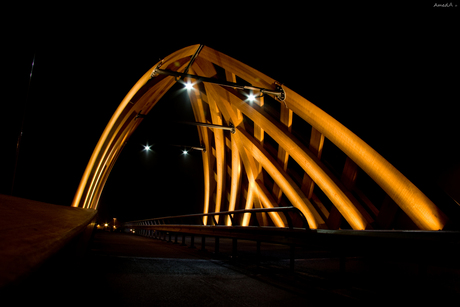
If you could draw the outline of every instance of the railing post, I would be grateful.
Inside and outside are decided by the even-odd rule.
[[[340,259],[340,271],[341,273],[345,273],[346,267],[345,263],[346,263],[345,257],[341,256]]]
[[[343,243],[338,245],[339,251],[338,249],[339,263],[339,272],[342,274],[344,274],[346,270],[346,256],[347,254],[345,250],[345,246]]]
[[[215,254],[217,255],[219,252],[219,242],[220,244],[219,239],[220,239],[219,237],[215,237]]]
[[[201,245],[201,251],[205,251],[206,250],[205,245],[206,236],[204,235],[202,235],[201,242],[202,240]]]
[[[339,252],[339,270],[341,274],[344,274],[346,271],[346,257],[345,253],[341,252]]]
[[[195,214],[186,216],[168,217],[127,223],[126,227],[131,225],[138,226],[166,225],[177,224],[177,220],[185,218],[189,219],[193,217],[193,223],[189,224],[199,226],[200,222],[197,218],[203,222],[204,215],[210,217],[206,225],[203,223],[203,233],[198,233],[201,237],[201,250],[206,251],[206,235],[214,236],[215,240],[215,246],[214,250],[215,254],[219,254],[220,244],[220,238],[212,230],[212,225],[218,226],[217,220],[216,216],[228,216],[231,222],[232,227],[242,224],[237,219],[235,222],[235,217],[239,217],[242,214],[249,214],[254,221],[250,224],[260,227],[261,231],[265,230],[259,223],[257,214],[265,214],[268,212],[282,212],[285,216],[289,229],[293,231],[295,218],[294,213],[299,214],[303,222],[303,226],[308,227],[308,223],[303,215],[297,208],[291,207],[280,207],[276,208],[261,208],[238,210],[224,212],[200,214]],[[169,234],[169,242],[172,243],[172,232],[153,229],[144,229],[140,228],[136,234],[151,237],[165,241],[167,240],[166,236]],[[294,272],[295,260],[295,246],[289,241],[286,242],[290,249],[290,270]],[[261,244],[260,237],[253,237],[257,245],[257,265],[259,266],[262,260],[261,255]],[[231,259],[236,260],[237,256],[237,244],[238,236],[232,239],[232,246]],[[182,234],[182,246],[186,245],[185,242],[187,233],[183,233],[174,232],[175,237],[174,244],[178,244],[178,236]],[[346,255],[340,255],[340,267],[341,271],[345,271],[345,267]],[[189,248],[196,248],[194,244],[195,235],[190,233],[191,239],[191,243]],[[222,218],[221,225],[227,225],[229,221]],[[234,229],[228,229],[224,227],[220,228],[230,231]],[[289,214],[294,211],[293,215]]]
[[[256,254],[257,266],[261,265],[260,264],[260,260],[261,256],[260,258],[261,250],[261,241],[259,240],[257,240],[256,250]]]
[[[235,259],[236,259],[237,255],[237,240],[238,239],[234,238],[232,240],[232,258]]]
[[[293,244],[291,245],[290,246],[290,271],[293,272],[294,272],[295,258],[295,245]]]
[[[289,229],[293,230],[291,229],[293,229],[293,224],[290,214],[289,216],[289,212],[285,212],[284,214],[288,223]]]

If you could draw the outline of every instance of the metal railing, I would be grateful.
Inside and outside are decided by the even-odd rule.
[[[288,225],[288,229],[301,228],[309,231],[308,222],[300,210],[294,207],[277,207],[275,208],[264,208],[248,209],[210,213],[183,215],[162,217],[128,222],[124,223],[124,227],[150,226],[163,225],[186,225],[209,226],[226,226],[221,222],[225,219],[216,220],[216,216],[226,216],[230,221],[230,227],[241,226],[241,219],[237,218],[250,213],[253,225],[247,227],[275,227],[273,226],[261,226],[256,216],[257,214],[272,213],[276,212],[278,213],[282,213]],[[205,225],[204,217],[211,217],[212,225]]]
[[[419,263],[421,268],[429,264],[439,265],[439,263],[457,263],[460,240],[460,232],[454,231],[386,230],[388,231],[342,229],[338,230],[316,229],[310,229],[306,220],[301,211],[294,207],[279,207],[275,208],[267,208],[229,211],[213,213],[172,216],[141,220],[124,223],[123,228],[135,230],[136,234],[166,240],[166,236],[169,235],[169,242],[172,242],[171,237],[175,235],[175,243],[177,243],[178,236],[182,234],[182,245],[185,245],[185,236],[189,235],[191,239],[190,247],[194,247],[194,236],[200,236],[202,241],[201,245],[204,250],[206,237],[215,237],[215,253],[219,253],[219,238],[229,238],[233,240],[232,255],[237,256],[237,240],[249,240],[257,242],[257,255],[260,256],[260,242],[267,242],[281,244],[290,246],[290,268],[294,269],[294,252],[296,246],[311,247],[316,245],[330,250],[340,258],[340,268],[344,271],[346,255],[351,254],[376,255],[406,261]],[[282,215],[288,227],[261,226],[256,215],[278,213]],[[241,226],[244,214],[251,214],[251,226]],[[203,217],[211,217],[209,220],[212,225],[205,225]],[[455,255],[452,261],[446,261],[446,255]],[[217,216],[228,217],[227,221],[223,218],[216,220]]]
[[[257,256],[260,257],[260,246],[261,242],[268,242],[282,244],[290,246],[290,269],[294,270],[294,254],[295,246],[302,245],[307,242],[306,236],[313,233],[309,227],[306,219],[300,210],[294,207],[277,207],[275,208],[263,208],[239,210],[220,212],[163,217],[129,222],[124,223],[123,227],[131,230],[135,230],[137,234],[144,236],[158,238],[166,240],[166,236],[169,235],[169,242],[172,242],[171,237],[175,233],[175,243],[177,243],[178,234],[182,234],[182,245],[185,245],[185,234],[190,235],[191,239],[191,247],[194,247],[194,235],[201,236],[202,244],[202,249],[204,249],[206,237],[215,237],[215,253],[219,253],[219,238],[232,238],[232,255],[236,258],[237,250],[237,239],[257,241]],[[259,223],[258,219],[263,214],[273,214],[275,213],[282,214],[287,227],[264,226]],[[241,223],[245,214],[249,214],[252,221],[252,226],[242,226]],[[204,217],[211,217],[210,221],[213,225],[206,225]],[[223,218],[217,220],[217,216],[228,217],[227,221]],[[227,225],[229,220],[231,225]]]

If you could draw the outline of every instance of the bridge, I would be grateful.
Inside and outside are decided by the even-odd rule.
[[[296,250],[316,247],[330,251],[329,259],[339,259],[339,271],[346,270],[345,261],[351,255],[378,257],[384,264],[389,258],[416,264],[419,273],[428,271],[427,267],[449,266],[452,270],[456,265],[455,257],[459,238],[457,217],[446,214],[450,209],[434,203],[399,171],[355,134],[312,103],[284,85],[251,67],[218,51],[202,45],[193,45],[174,52],[157,63],[143,75],[121,102],[104,130],[85,170],[71,207],[59,208],[6,196],[2,198],[3,218],[8,221],[2,235],[7,248],[2,251],[4,284],[13,282],[71,244],[76,250],[83,250],[89,243],[103,188],[116,161],[127,141],[161,98],[177,83],[182,83],[193,108],[197,130],[201,144],[191,148],[202,152],[204,183],[204,200],[202,212],[192,215],[149,219],[127,223],[124,228],[147,237],[162,238],[173,236],[193,241],[196,235],[206,246],[206,238],[213,240],[215,252],[227,241],[233,256],[238,254],[237,240],[253,241],[258,256],[261,244],[280,244],[288,246],[289,272],[297,272]],[[30,218],[29,226],[18,229],[13,225]],[[332,160],[324,160],[323,149],[331,151]],[[30,216],[17,218],[23,212],[30,212]],[[381,255],[389,256],[386,261]]]

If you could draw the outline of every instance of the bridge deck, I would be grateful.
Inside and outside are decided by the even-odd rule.
[[[193,306],[197,305],[208,306],[329,306],[333,304],[350,302],[377,305],[381,303],[404,302],[412,304],[430,301],[438,303],[460,297],[459,269],[430,268],[425,276],[419,276],[417,265],[404,263],[375,261],[351,256],[346,258],[346,271],[341,273],[338,258],[328,251],[315,249],[296,249],[296,269],[294,274],[289,271],[289,247],[262,242],[260,264],[255,263],[256,242],[239,240],[237,260],[231,260],[232,240],[220,238],[220,256],[214,254],[214,238],[206,238],[205,251],[201,249],[201,237],[195,236],[195,248],[190,248],[192,238],[186,237],[186,246],[155,239],[120,233],[97,232],[90,250],[85,257],[74,261],[63,259],[44,267],[42,271],[18,289],[9,293],[22,302],[45,302],[58,304],[71,298],[74,304],[115,304],[123,306]],[[18,291],[29,295],[17,295]]]

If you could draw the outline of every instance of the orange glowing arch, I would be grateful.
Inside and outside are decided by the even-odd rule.
[[[350,227],[357,230],[379,228],[375,222],[380,210],[357,190],[354,183],[359,169],[368,174],[407,215],[420,230],[442,230],[447,222],[447,218],[421,191],[379,154],[348,129],[316,106],[287,87],[283,87],[285,94],[284,101],[277,101],[280,105],[279,112],[271,113],[265,108],[264,97],[258,97],[254,103],[248,103],[242,91],[210,83],[195,84],[189,95],[196,121],[220,125],[234,124],[236,133],[204,127],[198,127],[200,139],[207,150],[202,153],[204,176],[204,213],[255,207],[275,207],[286,201],[301,210],[312,229],[321,228],[339,228],[338,224],[333,222],[333,215],[344,219]],[[176,82],[175,77],[166,75],[151,76],[160,61],[141,77],[120,104],[106,127],[89,161],[71,206],[96,209],[103,188],[112,168],[126,141],[142,121],[138,114],[147,114],[160,99]],[[205,46],[194,45],[174,52],[163,60],[160,68],[183,73],[193,57],[192,65],[188,69],[188,73],[210,78],[223,78],[229,82],[236,82],[236,76],[254,86],[275,91],[276,81],[252,68],[224,54]],[[320,159],[325,138],[329,140],[347,156],[341,179],[337,178]],[[298,140],[291,131],[294,113],[312,127],[309,144]],[[289,170],[289,158],[295,160],[304,173],[300,181],[293,178]],[[264,222],[277,226],[284,226],[283,218],[272,212]],[[315,198],[315,191],[318,187],[333,204],[328,208]],[[268,135],[279,145],[274,150],[264,143],[264,135]],[[248,225],[250,220],[246,216],[241,223]],[[225,72],[217,73],[216,66]],[[195,57],[197,49],[200,53]]]

